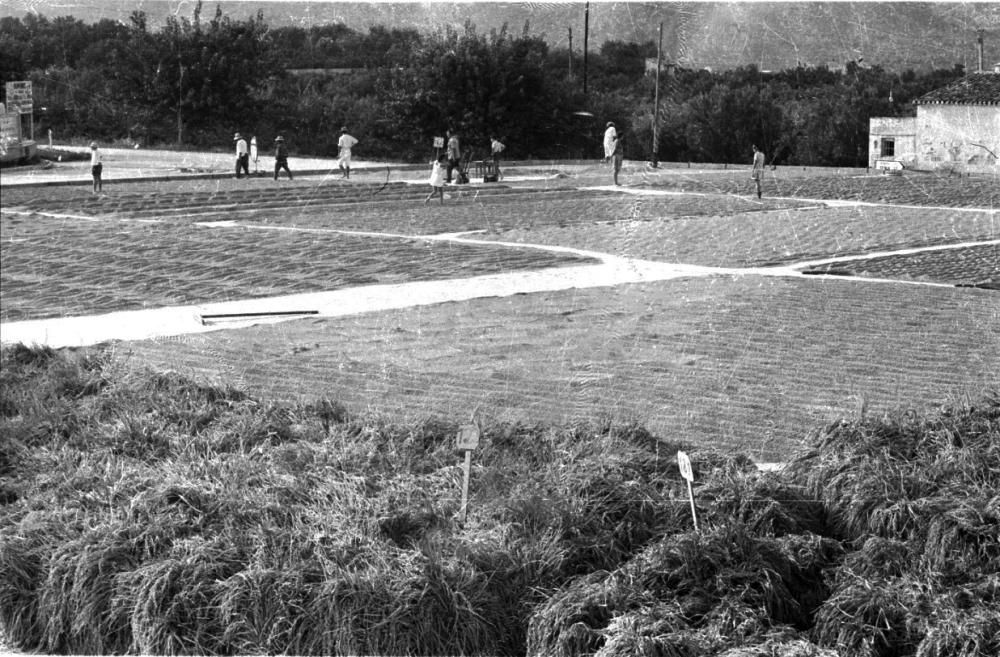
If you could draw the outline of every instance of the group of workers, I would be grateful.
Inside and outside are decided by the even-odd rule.
[[[605,162],[610,161],[612,165],[614,184],[620,185],[618,178],[623,159],[623,138],[619,135],[613,122],[607,122],[603,142],[605,157]],[[753,153],[752,160],[751,179],[754,183],[758,199],[762,198],[762,190],[761,185],[765,164],[765,156],[755,143],[752,147]]]
[[[437,195],[444,201],[443,185],[452,183],[453,174],[457,169],[457,183],[468,182],[467,173],[462,165],[462,154],[458,133],[448,129],[446,151],[431,162],[430,195],[425,199],[425,203]],[[611,163],[615,185],[620,185],[618,178],[623,160],[623,137],[618,133],[614,122],[607,122],[603,142],[605,161]],[[256,137],[252,137],[249,144],[240,132],[235,132],[234,139],[236,150],[236,178],[241,179],[241,173],[250,176],[249,163],[252,155],[255,165],[258,160]],[[338,166],[344,179],[349,179],[352,149],[359,141],[348,133],[347,127],[342,127],[338,141]],[[279,135],[274,140],[274,180],[278,180],[282,168],[287,172],[289,180],[294,179],[288,164],[288,150],[283,136]],[[98,194],[102,189],[103,158],[96,142],[90,143],[93,192]],[[765,163],[764,153],[754,144],[751,175],[758,199],[762,196],[761,184]],[[501,179],[500,164],[500,154],[506,147],[498,137],[491,135],[490,142],[492,173],[496,180]]]
[[[458,133],[450,129],[446,133],[447,139],[445,152],[438,155],[436,159],[431,162],[431,173],[429,181],[431,191],[424,203],[437,196],[444,202],[444,185],[452,183],[453,173],[458,184],[468,183],[467,162],[463,166],[463,154]],[[487,173],[488,180],[499,181],[502,177],[500,166],[501,153],[505,150],[506,146],[496,135],[490,135],[490,168]],[[466,152],[467,160],[471,154]]]
[[[256,137],[252,137],[249,146],[242,134],[238,132],[233,136],[236,147],[236,179],[241,178],[241,172],[250,177],[249,166],[251,156],[256,164],[258,160]],[[350,179],[351,149],[359,142],[356,138],[350,135],[346,127],[342,127],[338,141],[338,166],[344,178]],[[283,136],[279,135],[275,138],[274,157],[274,180],[279,180],[279,172],[283,169],[287,172],[289,180],[294,179],[288,164],[288,150]]]

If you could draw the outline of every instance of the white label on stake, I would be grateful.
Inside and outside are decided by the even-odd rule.
[[[683,478],[692,483],[694,478],[690,460],[687,454],[683,451],[678,451],[677,456],[679,468]]]
[[[480,434],[478,426],[473,423],[468,425],[462,425],[456,438],[456,450],[473,450],[477,448],[479,443]]]

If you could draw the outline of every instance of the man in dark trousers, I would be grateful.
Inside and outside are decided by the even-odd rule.
[[[624,147],[623,142],[624,138],[624,134],[616,134],[613,143],[613,149],[611,157],[612,162],[614,183],[616,186],[620,184],[618,178],[622,166],[624,153]]]
[[[458,168],[457,182],[461,182],[461,157],[460,144],[458,134],[451,130],[447,131],[448,139],[446,149],[447,164],[446,175],[446,183],[452,183],[452,171]]]
[[[238,131],[234,136],[234,141],[236,144],[236,178],[239,179],[241,170],[249,177],[249,154],[247,142]]]
[[[284,168],[288,174],[289,180],[293,179],[292,173],[288,166],[288,151],[283,136],[278,135],[275,140],[275,154],[274,179],[278,180],[280,169]]]
[[[751,178],[754,181],[756,193],[759,200],[762,196],[762,190],[761,185],[765,163],[765,157],[763,152],[754,143],[753,147],[753,156]]]

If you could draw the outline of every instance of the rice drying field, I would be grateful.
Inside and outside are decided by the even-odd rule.
[[[611,258],[708,268],[661,279],[478,298],[66,349],[4,342],[0,359],[0,628],[9,647],[48,654],[691,655],[986,656],[1000,653],[1000,320],[996,187],[987,180],[798,174],[772,179],[761,204],[745,196],[745,174],[632,173],[628,190],[608,190],[603,172],[571,171],[557,177],[453,190],[444,204],[423,205],[424,188],[400,183],[298,181],[277,190],[212,181],[126,183],[98,198],[71,186],[3,189],[2,327],[128,310],[370,286],[530,274],[549,267],[568,272]],[[455,450],[455,435],[471,424],[482,434],[471,459],[468,508],[463,509],[463,454]],[[677,460],[678,449],[692,457],[695,519]]]

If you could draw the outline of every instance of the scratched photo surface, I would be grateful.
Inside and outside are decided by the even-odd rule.
[[[1000,651],[1000,2],[403,2],[179,0],[4,0],[0,5],[0,362],[0,654],[377,655],[835,657],[988,657]]]
[[[262,124],[245,103],[224,94],[212,99],[215,143],[188,132],[190,98],[140,111],[118,97],[105,104],[135,116],[128,134],[102,141],[103,189],[93,193],[87,135],[49,132],[65,80],[53,72],[34,83],[32,139],[54,155],[45,166],[3,169],[2,341],[79,347],[112,343],[135,364],[175,370],[205,382],[233,381],[259,397],[294,404],[322,398],[396,417],[466,419],[473,410],[502,421],[561,423],[602,418],[640,424],[662,439],[747,452],[760,461],[782,460],[812,429],[865,410],[932,409],[995,384],[1000,366],[1000,186],[997,171],[1000,75],[976,86],[946,75],[915,97],[908,83],[933,70],[992,71],[1000,59],[1000,9],[985,3],[390,3],[204,2],[199,20],[260,21],[272,33],[297,26],[317,36],[289,71],[299,95],[371,65],[372,52],[339,51],[336,71],[319,55],[347,31],[434,34],[525,35],[545,45],[547,73],[569,89],[561,105],[526,91],[498,106],[459,99],[426,125],[395,119],[390,98],[316,103],[315,115]],[[174,21],[194,21],[197,2],[122,0],[59,3],[14,0],[0,10],[4,17],[57,16],[128,26],[141,11],[151,33]],[[450,124],[466,125],[468,184],[446,184],[442,197],[428,200],[430,163],[442,151]],[[870,87],[824,100],[795,92],[802,76],[822,66],[829,75],[870,77]],[[167,57],[149,65],[183,96],[195,73]],[[231,138],[257,136],[248,178],[234,179]],[[625,155],[617,180],[602,143],[607,121],[617,121]],[[753,76],[752,93],[721,98],[711,75]],[[357,139],[350,179],[341,176],[337,142],[343,122]],[[289,143],[292,179],[272,180],[276,132]],[[608,77],[628,74],[639,66],[631,105],[616,103]],[[177,116],[179,135],[155,136],[144,110]],[[498,180],[490,179],[490,130],[507,139]],[[871,111],[846,129],[836,108],[861,103]],[[398,152],[372,152],[371,141],[396,133]],[[839,150],[822,146],[821,132],[852,136]],[[765,149],[758,196],[752,142]],[[679,83],[683,70],[705,76],[700,90]],[[85,58],[113,57],[109,46],[94,43]],[[741,128],[750,109],[761,117],[756,130]],[[541,103],[553,110],[541,118],[524,107]],[[426,102],[456,90],[433,88]],[[821,119],[801,118],[818,106]]]

